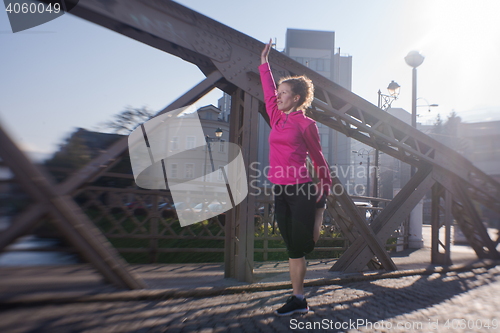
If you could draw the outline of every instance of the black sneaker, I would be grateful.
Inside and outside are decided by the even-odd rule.
[[[288,298],[286,302],[282,307],[275,311],[275,314],[279,316],[285,316],[290,315],[294,313],[307,313],[309,310],[306,299],[305,298],[302,300],[298,299],[295,295],[293,295]]]

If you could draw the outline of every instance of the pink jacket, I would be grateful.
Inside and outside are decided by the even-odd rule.
[[[306,167],[306,157],[308,152],[314,164],[315,170],[322,185],[322,190],[328,193],[332,183],[328,167],[321,150],[320,140],[317,126],[315,121],[305,116],[301,110],[287,114],[277,109],[277,90],[268,62],[259,67],[264,94],[267,112],[270,118],[271,130],[269,138],[270,148],[270,169],[268,173],[268,178],[272,183],[282,185],[299,184],[312,181]]]

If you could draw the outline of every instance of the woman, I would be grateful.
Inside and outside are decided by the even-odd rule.
[[[305,255],[314,249],[315,243],[318,239],[322,218],[321,214],[315,226],[316,207],[324,208],[326,195],[330,192],[331,180],[327,165],[322,153],[318,131],[315,121],[305,116],[303,111],[310,106],[313,99],[314,89],[312,82],[305,76],[282,78],[277,89],[268,63],[268,56],[271,46],[271,41],[265,47],[261,55],[261,64],[259,68],[262,82],[267,112],[269,116],[271,125],[271,132],[269,137],[270,149],[270,170],[268,174],[269,180],[274,184],[275,204],[275,212],[280,232],[286,244],[289,257],[289,268],[293,291],[293,295],[289,297],[285,305],[274,312],[278,315],[289,315],[296,312],[306,313],[309,309],[304,294],[304,280],[306,272],[306,266]],[[314,164],[319,181],[318,185],[313,184],[305,164],[308,152]]]

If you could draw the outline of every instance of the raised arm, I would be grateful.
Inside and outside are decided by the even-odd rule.
[[[259,68],[264,95],[265,103],[267,112],[270,118],[271,127],[273,127],[275,123],[279,117],[279,111],[277,107],[277,92],[276,85],[271,72],[268,61],[268,56],[270,51],[271,45],[271,39],[268,44],[264,48],[261,54],[261,64]]]
[[[266,46],[265,46],[261,54],[261,64],[269,63],[268,62],[268,56],[271,48],[272,40],[271,38],[269,42]]]

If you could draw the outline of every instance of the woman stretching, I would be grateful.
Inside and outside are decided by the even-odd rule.
[[[322,216],[318,218],[318,222],[315,226],[316,207],[323,208],[332,183],[327,165],[322,153],[318,131],[315,121],[305,116],[303,111],[309,107],[313,99],[314,88],[311,80],[304,76],[282,78],[277,89],[268,63],[268,56],[271,46],[271,40],[262,51],[261,58],[260,72],[267,112],[270,118],[271,130],[269,138],[270,148],[270,170],[268,174],[269,180],[274,184],[275,206],[276,221],[286,245],[289,258],[289,269],[293,290],[293,294],[282,307],[274,312],[278,315],[289,315],[296,312],[306,313],[309,309],[304,294],[304,280],[306,272],[306,266],[305,255],[313,251],[315,244],[319,237],[319,230],[321,226]],[[310,155],[320,182],[316,185],[312,181],[305,164],[308,152]]]

